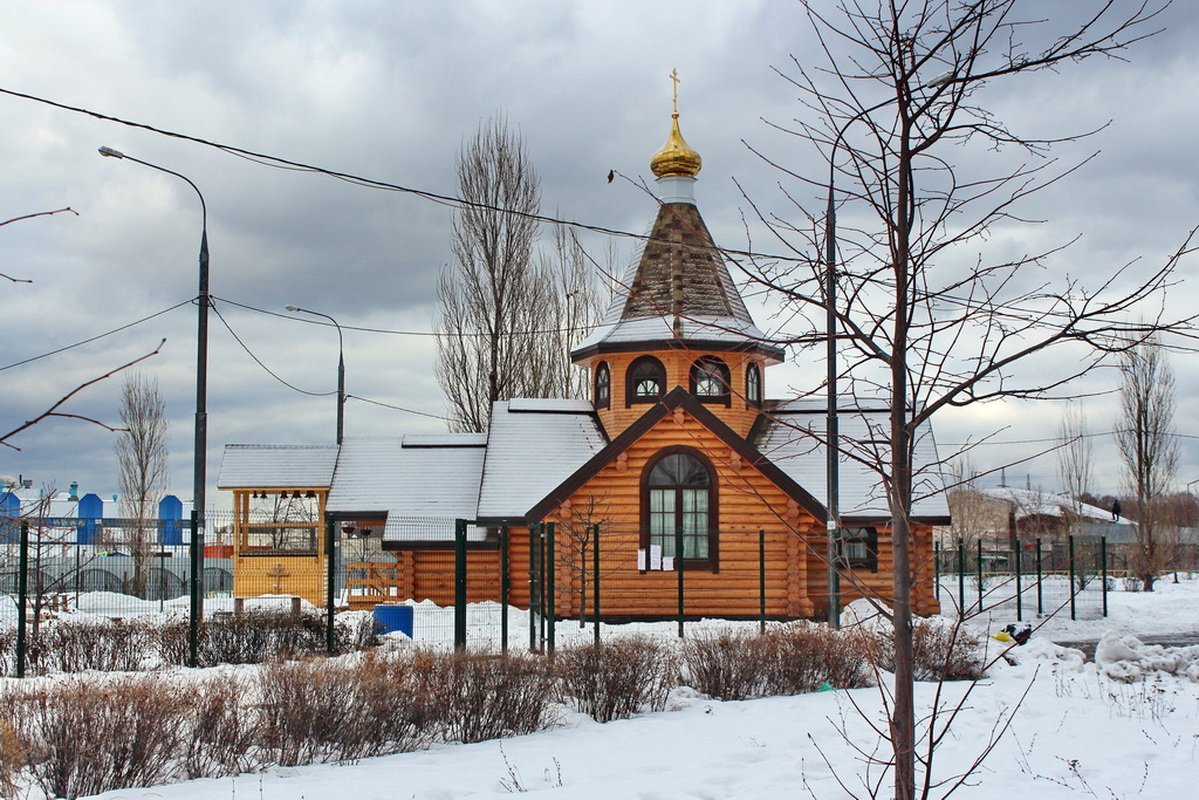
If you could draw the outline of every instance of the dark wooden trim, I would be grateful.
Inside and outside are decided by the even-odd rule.
[[[666,392],[667,378],[667,371],[662,361],[654,356],[646,354],[634,359],[627,367],[625,373],[625,396],[626,408],[636,404],[649,404],[659,402]],[[660,392],[658,396],[652,398],[646,397],[638,397],[635,393],[635,382],[630,378],[635,368],[644,364],[651,364],[656,365],[660,380]]]
[[[688,338],[683,340],[675,339],[660,339],[610,343],[599,343],[574,351],[570,354],[573,362],[597,355],[606,354],[618,354],[659,350],[680,350],[743,353],[755,353],[780,363],[785,362],[785,349],[753,341],[735,343]]]
[[[675,387],[653,407],[626,429],[609,444],[530,509],[525,515],[528,520],[539,521],[551,510],[559,505],[669,413],[681,407],[783,491],[816,519],[822,520],[827,517],[825,507],[783,471],[741,437],[682,387]]]
[[[452,540],[448,542],[424,540],[413,540],[400,542],[390,541],[383,541],[380,548],[385,551],[431,551],[438,550],[453,553],[456,543]],[[499,549],[499,541],[483,540],[485,541],[467,541],[465,550],[472,551],[486,551]]]
[[[764,390],[763,371],[756,362],[750,362],[745,365],[745,397],[747,402],[751,405],[759,409],[763,406]],[[756,400],[752,398],[749,385],[749,378],[751,371],[757,375],[758,389],[758,396]]]
[[[709,458],[703,453],[695,448],[684,445],[672,445],[662,449],[649,459],[643,469],[639,480],[640,502],[640,534],[639,545],[648,555],[649,543],[649,492],[651,488],[648,483],[649,476],[655,466],[664,458],[672,454],[681,453],[697,458],[705,467],[709,475],[708,540],[708,557],[703,559],[683,559],[685,570],[705,570],[719,572],[719,480],[717,472]],[[675,512],[677,525],[677,515],[682,513],[681,505],[676,504]],[[681,554],[676,554],[676,558],[681,558]]]
[[[612,382],[611,367],[607,361],[601,361],[596,365],[593,377],[593,404],[596,409],[606,409],[611,407]],[[601,401],[599,394],[599,378],[602,370],[607,377],[607,396]]]
[[[709,355],[704,355],[693,360],[689,368],[689,387],[692,394],[702,403],[731,407],[731,371],[727,363],[718,357]],[[723,384],[724,391],[718,395],[699,395],[697,391],[697,372],[703,363],[717,366],[722,373],[718,378]]]

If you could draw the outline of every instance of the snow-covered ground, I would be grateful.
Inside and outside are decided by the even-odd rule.
[[[106,793],[103,798],[182,800],[252,797],[268,800],[300,798],[414,799],[497,798],[527,791],[560,798],[837,798],[868,795],[867,785],[882,781],[880,796],[889,797],[886,778],[862,753],[886,753],[872,727],[882,719],[880,690],[865,689],[722,703],[679,689],[670,710],[602,725],[564,709],[558,727],[533,735],[472,745],[440,745],[426,751],[364,760],[354,764],[271,769],[265,773]],[[1042,623],[1027,646],[1012,649],[972,691],[937,750],[933,769],[934,797],[942,795],[997,741],[954,798],[1194,798],[1199,774],[1199,647],[1167,649],[1140,644],[1132,635],[1152,636],[1199,630],[1199,578],[1175,584],[1165,579],[1154,593],[1115,592],[1109,596],[1109,619],[1072,622],[1060,617]],[[1080,652],[1055,645],[1050,640],[1098,639],[1109,633],[1096,650],[1099,663],[1084,661]],[[966,683],[947,684],[939,702],[944,709],[954,706],[971,687]],[[920,684],[917,704],[926,711],[936,702],[934,684]],[[1015,619],[999,613],[973,622],[996,631]],[[562,623],[559,640],[578,634],[577,623]],[[662,634],[670,635],[674,626],[662,623]]]

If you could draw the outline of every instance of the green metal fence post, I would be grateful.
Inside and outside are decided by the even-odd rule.
[[[1014,551],[1015,581],[1016,593],[1016,599],[1017,621],[1022,621],[1022,593],[1021,570],[1021,547],[1019,542],[1017,541]]]
[[[25,674],[25,665],[27,649],[27,623],[26,619],[27,609],[29,542],[28,524],[22,521],[20,529],[18,558],[17,593],[17,602],[18,608],[15,674],[17,678],[23,678]]]
[[[188,666],[194,668],[198,666],[199,632],[201,608],[202,586],[202,571],[203,555],[201,547],[202,537],[197,529],[198,521],[198,513],[194,507],[191,513],[191,532],[189,552],[190,562],[189,629],[189,647]]]
[[[760,529],[758,533],[759,555],[759,611],[760,633],[764,634],[766,626],[766,584],[765,533],[764,529]]]
[[[1108,615],[1108,588],[1106,536],[1102,536],[1100,540],[1101,575],[1102,583],[1102,612],[1105,619]]]
[[[940,596],[940,586],[941,566],[940,566],[942,547],[942,542],[939,540],[934,543],[934,593],[935,597],[939,602]]]
[[[546,527],[546,534],[547,560],[546,564],[547,578],[547,600],[548,650],[551,655],[554,653],[555,645],[556,620],[555,597],[556,590],[555,581],[555,522],[549,522]]]
[[[332,655],[336,653],[335,614],[336,570],[336,527],[335,522],[331,514],[326,513],[324,545],[326,560],[326,648],[328,654]]]
[[[466,615],[466,591],[467,575],[466,552],[466,520],[458,519],[455,522],[455,569],[454,620],[454,646],[456,650],[464,650],[466,643],[467,622]]]
[[[1070,615],[1072,621],[1077,619],[1076,612],[1075,573],[1075,544],[1074,535],[1068,536],[1069,578],[1070,585],[1069,589]]]
[[[980,613],[983,609],[983,583],[984,579],[983,560],[983,550],[981,538],[977,543],[977,561],[976,565],[977,585],[978,607]]]
[[[958,539],[958,566],[959,600],[959,615],[964,618],[966,614],[966,609],[964,600],[965,588],[965,581],[964,577],[965,569],[965,549],[964,540]]]
[[[675,538],[675,552],[673,563],[677,577],[677,613],[678,637],[683,638],[685,634],[684,629],[684,614],[685,614],[683,553],[684,543],[682,526],[680,522],[676,525]]]
[[[1039,536],[1036,540],[1036,575],[1037,597],[1037,613],[1039,618],[1044,613],[1043,606],[1043,573],[1042,550],[1042,541]]]
[[[539,650],[544,651],[546,640],[547,581],[546,576],[546,541],[545,524],[541,523],[538,529],[538,585],[539,589],[538,608],[538,613],[540,629],[539,638]]]
[[[511,584],[510,570],[509,527],[508,522],[504,521],[501,525],[500,532],[501,587],[501,651],[506,654],[508,648],[509,628],[509,611]]]
[[[529,580],[529,651],[537,651],[537,634],[536,607],[539,595],[537,564],[537,555],[539,547],[538,525],[534,524],[528,524]]]
[[[600,630],[601,608],[600,599],[600,524],[596,523],[593,527],[593,600],[594,622],[594,641],[597,646],[600,642],[601,637]]]

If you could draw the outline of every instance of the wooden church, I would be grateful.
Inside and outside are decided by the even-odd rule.
[[[600,326],[570,354],[591,376],[590,400],[512,399],[496,403],[485,434],[412,435],[392,438],[348,438],[339,446],[227,445],[219,485],[234,492],[234,592],[239,596],[284,592],[322,602],[326,561],[320,522],[327,514],[338,526],[343,562],[357,565],[349,596],[352,605],[430,599],[445,606],[453,603],[453,519],[469,519],[468,600],[497,600],[500,590],[499,528],[508,527],[511,603],[529,606],[530,524],[555,523],[555,610],[560,617],[592,614],[586,584],[593,570],[596,525],[606,620],[673,617],[678,607],[678,567],[685,571],[684,604],[688,616],[748,617],[758,615],[763,585],[767,614],[776,618],[823,617],[830,601],[826,530],[825,400],[766,400],[766,368],[784,361],[784,352],[756,327],[700,214],[694,190],[702,159],[683,139],[676,106],[667,143],[651,160],[660,205],[645,250],[623,279]],[[891,587],[890,515],[878,474],[858,459],[840,458],[841,604],[868,592],[886,601]],[[943,494],[926,485],[913,509],[914,612],[936,613],[931,527],[949,520]],[[838,418],[843,441],[877,440],[887,424],[887,404],[842,398]],[[938,463],[931,430],[916,436],[916,469]]]

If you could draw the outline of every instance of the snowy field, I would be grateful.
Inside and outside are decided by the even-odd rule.
[[[446,800],[453,798],[497,798],[525,792],[560,798],[837,798],[870,796],[869,786],[883,782],[879,796],[890,797],[886,777],[864,754],[886,750],[871,726],[882,723],[882,698],[878,689],[839,690],[789,697],[720,703],[680,688],[668,711],[602,725],[563,709],[558,727],[534,735],[470,745],[438,745],[426,751],[364,760],[353,764],[271,769],[265,773],[106,793],[103,798],[174,800],[324,798]],[[1155,593],[1114,592],[1109,596],[1110,618],[1074,622],[1060,616],[1042,623],[1027,646],[1012,649],[973,690],[935,754],[932,797],[942,797],[958,777],[970,771],[954,798],[1194,798],[1199,770],[1199,646],[1164,648],[1140,644],[1132,635],[1151,637],[1199,631],[1199,580],[1185,578],[1179,585],[1164,579]],[[1101,639],[1095,663],[1050,641]],[[938,703],[952,708],[969,688],[969,683],[948,684]],[[981,632],[998,630],[1015,619],[997,614],[971,622]],[[926,713],[936,701],[934,684],[919,684],[917,702]],[[580,635],[577,623],[561,623],[559,642]],[[513,641],[520,641],[520,616],[513,615]],[[995,746],[976,769],[972,767],[991,742]],[[660,633],[671,636],[675,626],[662,622]]]

